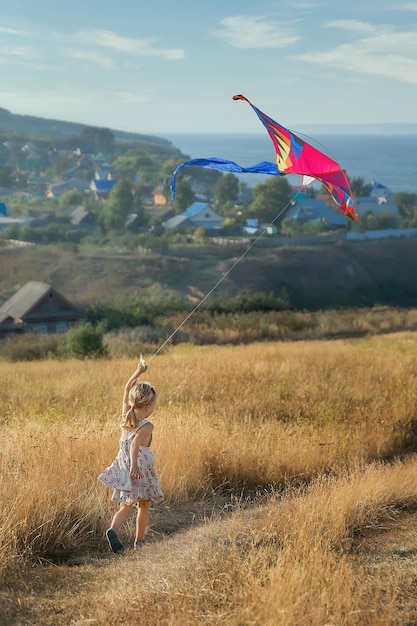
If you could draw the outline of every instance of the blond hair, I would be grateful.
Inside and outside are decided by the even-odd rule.
[[[146,406],[152,404],[156,399],[157,394],[154,387],[149,382],[135,382],[131,388],[128,395],[128,401],[129,407],[125,415],[122,417],[123,421],[121,425],[124,428],[135,428],[137,425],[136,417],[133,409]]]

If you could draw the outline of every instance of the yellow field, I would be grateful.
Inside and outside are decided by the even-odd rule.
[[[0,522],[0,574],[3,585],[1,598],[11,619],[28,606],[24,591],[28,572],[48,577],[51,567],[67,600],[60,614],[39,616],[39,624],[78,624],[85,620],[103,624],[166,624],[359,625],[395,624],[404,589],[404,573],[399,569],[369,568],[357,559],[351,544],[359,533],[376,528],[417,503],[417,464],[413,452],[417,437],[417,334],[405,333],[357,340],[326,342],[268,343],[229,347],[180,346],[150,360],[148,378],[160,394],[153,418],[156,468],[167,500],[152,512],[148,535],[153,543],[142,558],[132,552],[120,558],[109,554],[103,536],[115,509],[108,491],[97,480],[98,475],[113,459],[118,448],[120,411],[123,387],[137,360],[76,361],[0,364],[1,447],[0,478],[3,512]],[[121,533],[128,546],[133,540],[133,518]],[[76,593],[77,602],[70,605],[67,595]],[[79,577],[90,582],[72,588]],[[198,512],[205,506],[205,521]]]

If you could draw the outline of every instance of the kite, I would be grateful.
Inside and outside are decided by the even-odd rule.
[[[224,159],[217,157],[212,157],[210,158],[198,158],[190,160],[180,164],[173,172],[170,185],[172,194],[172,200],[175,196],[175,187],[177,174],[180,169],[187,166],[200,166],[206,168],[237,173],[258,173],[266,175],[276,175],[280,176],[285,175],[280,173],[276,164],[270,162],[264,161],[245,168],[233,161]]]
[[[253,109],[266,128],[275,148],[276,156],[276,164],[264,161],[248,167],[243,167],[235,162],[217,157],[192,159],[177,166],[171,178],[171,195],[173,200],[175,196],[176,175],[180,169],[187,166],[199,166],[207,168],[238,173],[256,173],[279,176],[290,174],[301,174],[303,187],[310,184],[316,179],[320,181],[330,194],[332,198],[345,215],[354,221],[359,220],[354,205],[353,196],[346,173],[337,162],[315,148],[259,110],[244,95],[235,95],[232,99],[246,101]]]
[[[303,140],[288,129],[282,126],[261,111],[242,94],[233,96],[233,100],[242,100],[247,102],[255,112],[265,127],[272,141],[276,154],[276,161],[278,169],[281,174],[302,174],[302,185],[310,184],[315,179],[319,180],[326,188],[334,201],[344,213],[348,217],[354,221],[358,220],[354,204],[352,191],[345,171],[340,168],[339,164]]]

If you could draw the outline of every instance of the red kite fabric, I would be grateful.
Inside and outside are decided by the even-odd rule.
[[[350,220],[358,221],[358,217],[355,209],[352,191],[345,171],[340,168],[339,164],[303,140],[288,129],[282,126],[261,111],[242,94],[233,96],[233,100],[245,100],[253,109],[265,127],[274,145],[278,170],[282,174],[299,174],[306,177],[310,177],[318,180],[326,187],[334,201]]]

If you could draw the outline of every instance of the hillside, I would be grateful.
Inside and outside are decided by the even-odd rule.
[[[387,305],[406,307],[417,307],[417,283],[416,279],[417,247],[415,240],[407,239],[307,247],[291,247],[262,250],[254,248],[239,262],[216,290],[215,296],[230,295],[244,289],[274,293],[278,295],[287,294],[292,308],[313,310],[330,308]],[[221,251],[194,257],[160,255],[140,256],[136,253],[113,255],[103,253],[87,255],[56,247],[36,247],[32,248],[0,248],[0,303],[30,280],[41,280],[52,285],[66,296],[82,306],[95,302],[108,300],[110,296],[140,294],[165,291],[192,297],[197,301],[207,294],[236,261],[240,253]]]
[[[46,137],[50,138],[63,139],[75,136],[79,136],[85,126],[91,126],[90,124],[86,124],[43,118],[27,115],[14,114],[6,109],[0,107],[0,134],[11,134],[16,133],[20,134]],[[126,142],[133,141],[164,145],[171,145],[170,141],[156,136],[109,129],[113,134],[115,139],[121,141]]]

